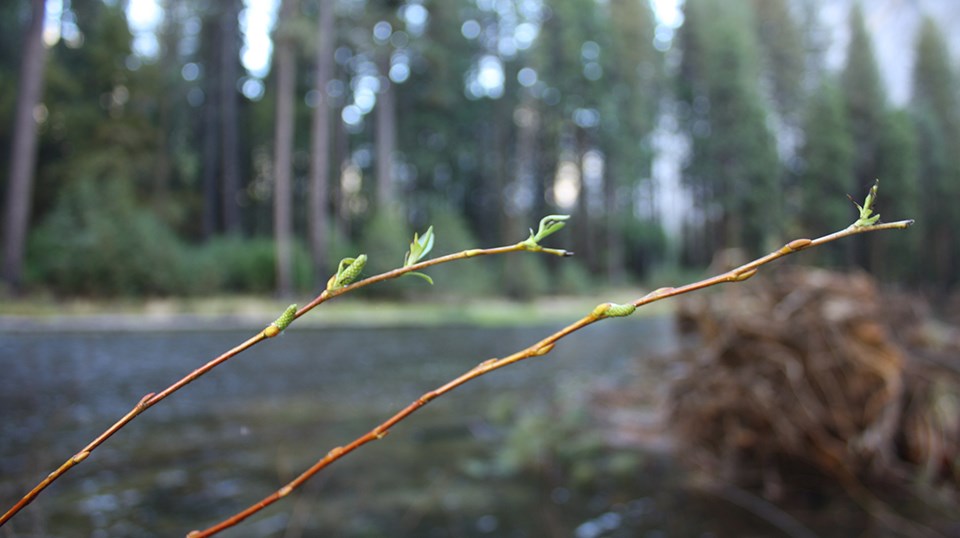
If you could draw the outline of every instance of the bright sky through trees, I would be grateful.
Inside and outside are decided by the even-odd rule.
[[[244,0],[244,9],[240,16],[244,39],[241,61],[251,75],[262,79],[268,74],[272,50],[271,31],[275,23],[278,1],[274,0]],[[128,20],[134,36],[134,50],[140,55],[148,58],[157,56],[159,45],[154,32],[163,14],[156,0],[130,0],[127,9]],[[683,18],[680,9],[680,0],[650,0],[658,21],[657,46],[661,48],[668,46],[674,31],[682,22]],[[484,59],[477,77],[480,90],[478,96],[498,97],[502,93],[503,71],[495,57]],[[48,27],[57,28],[63,3],[59,0],[51,0]],[[421,7],[404,14],[411,24],[422,23],[426,21],[427,11]],[[522,37],[533,31],[521,24],[518,29]],[[57,34],[53,41],[60,37],[57,29]],[[463,31],[466,37],[469,29]]]

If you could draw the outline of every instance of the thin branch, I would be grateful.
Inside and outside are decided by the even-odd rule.
[[[292,320],[288,320],[280,327],[273,323],[246,341],[205,364],[158,393],[148,393],[126,414],[82,449],[67,460],[35,486],[12,507],[0,517],[0,526],[2,526],[36,498],[42,491],[72,468],[86,459],[95,449],[142,413],[193,381],[207,373],[217,366],[249,348],[280,333]],[[480,256],[496,255],[522,251],[537,252],[559,256],[571,256],[571,252],[560,249],[545,248],[539,245],[522,242],[514,245],[484,249],[470,249],[399,268],[367,278],[335,290],[325,290],[294,314],[294,319],[298,318],[324,302],[348,292],[383,281],[400,277],[408,273],[422,270],[435,265]]]
[[[585,327],[608,317],[618,317],[631,314],[636,308],[662,299],[687,293],[726,282],[741,282],[755,275],[760,267],[788,255],[849,236],[869,232],[893,229],[904,229],[913,224],[912,219],[890,223],[867,225],[852,225],[845,229],[813,240],[799,239],[792,241],[773,252],[725,273],[677,288],[661,288],[627,305],[603,303],[586,316],[528,347],[509,356],[486,360],[453,380],[423,395],[385,421],[347,445],[335,447],[296,478],[258,502],[209,528],[190,532],[186,538],[202,538],[211,536],[236,525],[252,515],[287,496],[325,468],[360,447],[372,441],[383,439],[393,427],[433,400],[480,376],[528,358],[546,355],[552,350],[556,342]]]

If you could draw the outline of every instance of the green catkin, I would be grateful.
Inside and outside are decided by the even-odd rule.
[[[271,338],[279,334],[289,326],[295,318],[298,307],[297,304],[291,304],[281,315],[264,330],[264,335]]]
[[[354,281],[360,274],[368,257],[364,254],[360,254],[340,275],[337,282],[338,287],[346,286]]]
[[[286,329],[294,319],[297,311],[298,305],[296,304],[290,304],[281,316],[276,319],[273,323],[278,329],[282,331]]]
[[[361,254],[354,259],[346,258],[340,262],[340,267],[337,274],[328,281],[327,291],[331,291],[336,290],[352,283],[360,274],[366,262],[367,258],[366,254]]]
[[[636,306],[632,304],[613,304],[606,310],[605,315],[608,317],[623,317],[631,315],[636,309]]]
[[[636,306],[630,303],[626,304],[604,303],[594,308],[593,315],[599,318],[616,317],[623,317],[631,315],[636,310]]]

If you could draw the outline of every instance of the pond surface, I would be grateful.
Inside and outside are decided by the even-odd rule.
[[[207,527],[256,502],[303,471],[332,448],[350,442],[420,396],[488,358],[503,356],[538,341],[557,326],[511,328],[295,329],[234,358],[137,418],[51,487],[3,529],[5,536],[183,536],[191,529]],[[639,474],[601,486],[544,464],[541,472],[499,472],[510,435],[509,419],[529,409],[548,409],[598,383],[618,380],[640,357],[662,353],[677,344],[673,326],[666,318],[638,318],[601,322],[567,338],[546,357],[531,359],[482,377],[437,400],[394,428],[385,440],[367,445],[330,467],[297,492],[222,536],[390,536],[394,537],[497,536],[713,536],[710,517],[688,518],[695,501],[664,489],[662,475],[668,474],[656,460],[632,468]],[[0,502],[5,510],[37,482],[129,410],[146,393],[157,392],[216,355],[249,337],[249,332],[204,332],[0,333]],[[565,443],[538,448],[533,438],[533,468],[537,468],[537,449],[549,460]]]

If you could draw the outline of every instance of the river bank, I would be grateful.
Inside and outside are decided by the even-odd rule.
[[[104,300],[76,299],[60,301],[43,297],[0,301],[0,332],[73,331],[183,331],[256,330],[273,321],[292,301],[260,296],[223,296],[206,298],[171,298]],[[524,326],[571,322],[591,311],[596,304],[608,301],[625,302],[643,295],[646,291],[634,287],[599,292],[590,296],[561,296],[521,302],[501,298],[457,299],[432,299],[428,301],[393,301],[346,297],[337,298],[320,306],[296,321],[295,327],[343,327]],[[672,310],[667,304],[654,304],[638,312],[643,315],[662,314]],[[299,304],[307,303],[311,298],[305,296]]]

